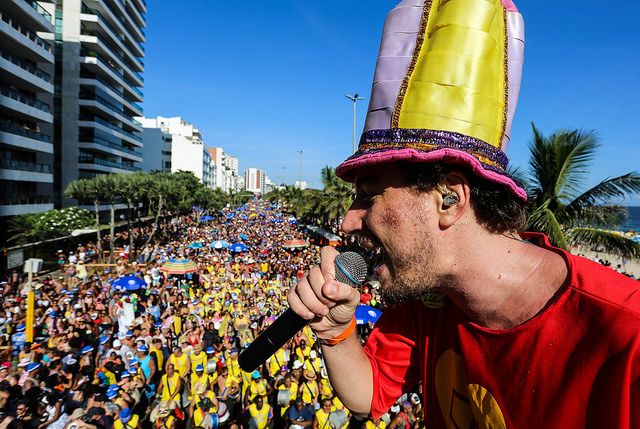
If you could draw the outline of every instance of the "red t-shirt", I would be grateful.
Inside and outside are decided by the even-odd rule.
[[[640,428],[640,283],[593,262],[551,247],[544,235],[530,233],[525,237],[537,240],[538,244],[562,255],[567,262],[569,273],[567,284],[553,303],[537,316],[515,328],[502,330],[487,329],[470,322],[456,306],[446,299],[440,308],[430,308],[422,302],[411,302],[386,311],[378,322],[365,347],[372,366],[374,385],[372,412],[374,418],[384,413],[400,395],[422,381],[425,423],[428,428],[459,427],[560,428],[585,427]]]

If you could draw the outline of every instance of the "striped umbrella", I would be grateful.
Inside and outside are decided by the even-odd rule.
[[[292,249],[303,248],[308,246],[308,244],[306,241],[298,239],[290,239],[292,240],[288,240],[283,243],[282,247],[286,249]]]
[[[160,271],[170,274],[184,274],[196,272],[198,269],[196,264],[192,261],[185,259],[181,259],[179,260],[175,259],[171,259],[162,266],[160,267]]]

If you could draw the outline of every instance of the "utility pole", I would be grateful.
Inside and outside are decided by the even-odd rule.
[[[297,152],[300,156],[299,167],[299,173],[298,182],[299,186],[297,187],[301,188],[302,186],[302,174],[303,156],[303,152],[302,150],[298,150]]]
[[[346,95],[344,96],[353,102],[353,153],[357,152],[356,151],[356,109],[357,101],[366,99],[363,97],[359,97],[361,96],[357,93],[356,93],[352,95]]]

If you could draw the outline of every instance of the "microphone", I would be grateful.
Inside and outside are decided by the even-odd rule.
[[[289,308],[280,316],[239,355],[238,362],[242,370],[246,372],[252,372],[278,350],[297,333],[305,327],[310,321],[301,317]],[[335,278],[340,282],[355,287],[362,283],[367,273],[366,263],[362,256],[355,252],[349,251],[338,255],[335,260]]]

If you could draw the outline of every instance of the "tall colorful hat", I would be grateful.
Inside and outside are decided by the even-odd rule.
[[[395,161],[424,162],[441,161],[466,165],[478,176],[506,186],[515,194],[526,200],[526,193],[506,172],[508,160],[506,153],[520,86],[524,48],[524,26],[522,17],[511,0],[403,0],[388,16],[385,23],[364,130],[356,153],[336,168],[337,176],[353,182],[355,168]]]

